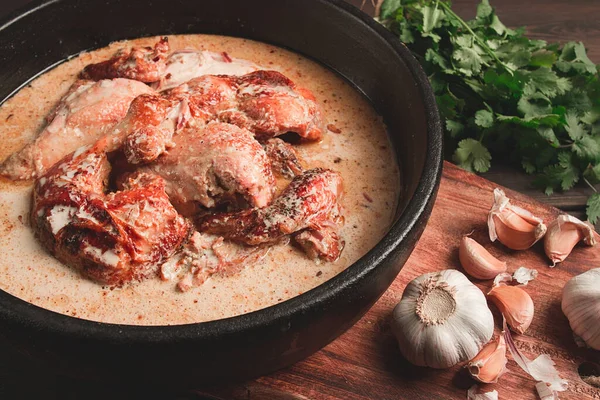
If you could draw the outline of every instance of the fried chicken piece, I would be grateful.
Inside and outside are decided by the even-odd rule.
[[[323,133],[319,108],[314,98],[309,91],[302,89],[295,90],[295,85],[283,75],[274,71],[258,71],[241,77],[209,75],[194,79],[176,88],[164,92],[160,95],[146,96],[135,100],[127,116],[117,129],[119,135],[126,136],[124,151],[130,164],[150,163],[172,145],[173,135],[187,125],[200,126],[215,120],[230,123],[253,132],[258,139],[265,139],[291,131],[308,140],[318,140]],[[151,103],[146,107],[142,104],[146,101]]]
[[[212,122],[201,128],[187,128],[173,138],[175,146],[152,163],[142,169],[161,176],[166,180],[166,189],[172,203],[185,215],[195,215],[197,202],[205,207],[210,208],[225,201],[236,202],[236,195],[242,195],[249,204],[256,207],[265,207],[271,202],[274,190],[274,180],[269,161],[263,148],[254,138],[251,132],[233,125],[219,122]]]
[[[118,192],[105,194],[110,167],[105,152],[107,140],[101,140],[93,146],[81,148],[55,165],[43,176],[36,181],[31,216],[33,230],[45,248],[58,259],[68,265],[78,269],[85,275],[103,284],[120,285],[135,280],[140,280],[156,273],[161,264],[175,252],[190,234],[190,223],[178,214],[169,201],[165,191],[165,183],[162,178],[144,173],[132,174]]]
[[[292,145],[278,138],[272,138],[265,142],[265,151],[271,162],[271,165],[273,172],[283,177],[290,179],[302,173],[303,169],[300,159],[296,151]]]
[[[316,168],[307,171],[296,177],[278,198],[270,206],[263,208],[256,208],[229,213],[217,213],[204,217],[199,223],[199,230],[203,232],[218,235],[228,239],[252,245],[275,242],[283,237],[306,229],[319,230],[323,227],[331,227],[340,221],[338,198],[342,195],[342,179],[338,172],[321,168]],[[334,255],[332,248],[332,253],[320,254],[323,258],[337,259],[339,253]],[[329,245],[322,248],[329,249]]]
[[[219,119],[245,127],[253,132],[261,141],[288,132],[294,132],[304,139],[313,141],[321,139],[323,132],[321,111],[312,92],[304,88],[299,88],[288,78],[279,72],[261,70],[239,77],[235,78],[238,90],[238,106],[236,110],[226,111],[219,114]]]
[[[158,95],[152,94],[140,96],[133,101],[127,115],[120,124],[116,126],[112,134],[112,147],[113,151],[123,142],[122,149],[128,161],[132,164],[142,164],[150,162],[156,159],[174,144],[172,140],[175,133],[186,126],[191,117],[187,102],[168,99]]]
[[[136,81],[125,79],[94,81],[78,80],[62,98],[56,108],[47,118],[48,124],[35,140],[27,145],[20,151],[8,157],[0,166],[0,174],[10,179],[17,180],[31,179],[40,176],[53,165],[65,156],[82,146],[95,143],[99,138],[112,131],[116,124],[124,118],[133,99],[142,94],[154,92],[146,85]]]
[[[99,63],[87,65],[82,72],[80,76],[84,79],[98,80],[105,79],[124,78],[131,79],[146,83],[158,82],[165,74],[166,66],[166,61],[170,48],[167,37],[164,37],[156,43],[154,47],[134,47],[131,49],[121,49],[110,59]]]

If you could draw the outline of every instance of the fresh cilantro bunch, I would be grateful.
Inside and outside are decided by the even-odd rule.
[[[431,82],[446,129],[446,148],[455,163],[467,170],[482,172],[488,171],[493,156],[520,165],[525,172],[536,175],[535,183],[550,194],[555,190],[569,190],[581,179],[591,186],[600,182],[600,84],[596,65],[587,57],[583,43],[570,42],[561,47],[541,40],[532,40],[524,36],[524,29],[510,30],[499,19],[487,0],[482,0],[478,7],[475,19],[466,22],[453,12],[449,0],[384,0],[381,5],[379,20],[399,36],[421,62]],[[589,220],[595,223],[600,215],[600,194],[596,193],[589,198],[587,212]]]

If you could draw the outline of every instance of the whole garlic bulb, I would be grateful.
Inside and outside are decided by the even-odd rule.
[[[492,314],[487,305],[485,296],[481,290],[467,279],[465,275],[456,270],[444,270],[439,272],[421,275],[408,284],[400,301],[393,311],[392,329],[398,341],[401,352],[413,364],[438,368],[448,368],[458,363],[472,359],[492,337],[494,329],[494,322]]]
[[[595,268],[590,270],[571,279],[565,286],[563,290],[562,301],[562,311],[566,316],[574,333],[583,339],[588,346],[596,350],[600,350],[600,268]]]

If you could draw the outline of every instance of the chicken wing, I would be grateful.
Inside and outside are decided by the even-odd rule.
[[[203,232],[218,235],[228,239],[252,245],[275,242],[283,237],[306,229],[319,230],[325,227],[331,227],[340,221],[338,198],[342,195],[342,179],[338,172],[321,168],[316,168],[307,171],[296,177],[277,199],[270,205],[264,208],[255,208],[229,213],[216,213],[203,217],[199,223],[199,230]],[[335,255],[324,254],[323,258],[337,258],[339,254]]]
[[[146,85],[136,81],[125,79],[94,81],[78,80],[61,100],[56,108],[48,117],[48,124],[35,140],[27,145],[20,151],[7,158],[0,166],[0,174],[14,180],[31,179],[40,176],[60,159],[82,146],[92,144],[107,133],[112,131],[116,124],[124,118],[133,99],[139,95],[154,92]]]
[[[113,58],[99,63],[87,65],[82,72],[80,76],[84,79],[98,80],[105,79],[124,78],[131,79],[146,83],[158,82],[165,74],[166,66],[166,61],[170,48],[167,37],[163,37],[154,47],[147,47],[127,49],[122,49],[115,54]]]
[[[31,221],[34,232],[45,248],[59,260],[78,269],[85,275],[103,284],[120,285],[133,280],[140,280],[157,272],[161,264],[177,250],[189,235],[190,225],[171,205],[165,192],[165,184],[162,178],[144,173],[131,175],[119,191],[105,194],[110,165],[105,154],[106,140],[101,140],[93,146],[81,148],[55,165],[43,176],[37,180],[35,185]]]
[[[242,75],[261,69],[258,65],[245,60],[232,58],[225,52],[220,53],[190,49],[179,50],[169,55],[170,47],[167,37],[163,37],[153,47],[135,47],[131,49],[121,49],[111,58],[102,62],[88,65],[84,69],[81,74],[81,78],[94,80],[118,78],[128,78],[151,84],[156,89],[161,91],[176,87],[192,79],[205,75]]]

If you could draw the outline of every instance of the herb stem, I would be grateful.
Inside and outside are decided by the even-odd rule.
[[[583,177],[584,182],[596,193],[598,193],[598,192],[594,186],[588,181],[586,177]]]
[[[514,71],[503,62],[498,57],[489,47],[470,27],[466,22],[451,9],[449,5],[443,2],[436,0],[436,7],[439,5],[451,16],[465,29],[472,35],[474,39],[484,50],[489,56],[510,73],[512,74]]]

